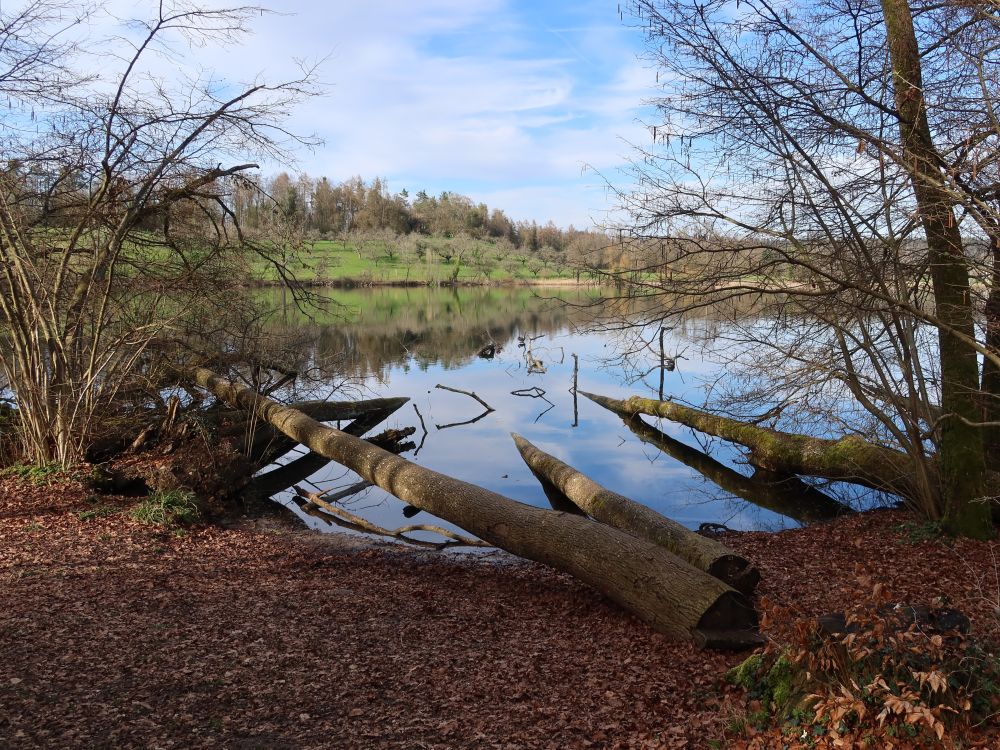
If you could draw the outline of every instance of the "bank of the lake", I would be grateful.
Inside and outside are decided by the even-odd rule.
[[[499,246],[492,242],[467,238],[421,237],[412,243],[401,240],[378,239],[322,240],[306,241],[273,256],[273,260],[257,257],[249,259],[249,276],[259,285],[279,285],[288,273],[302,284],[319,286],[524,285],[567,282],[585,283],[592,274],[584,272],[582,260],[570,263],[564,254],[547,249],[543,252],[509,246]],[[283,269],[280,273],[272,261],[281,258]],[[415,248],[418,243],[422,248],[418,253]]]
[[[467,279],[460,281],[441,281],[405,280],[363,277],[353,277],[294,279],[298,284],[305,288],[349,289],[386,287],[391,288],[416,288],[425,287],[448,288],[536,288],[555,287],[587,289],[601,287],[602,283],[598,280],[584,278],[579,280],[574,277],[551,277],[531,279],[498,279],[494,280],[474,279]],[[248,285],[252,288],[272,288],[276,289],[287,287],[288,281],[273,279],[255,279]]]
[[[741,656],[697,651],[688,643],[670,643],[571,578],[507,557],[440,556],[381,545],[341,544],[323,536],[247,519],[237,528],[198,526],[180,533],[140,524],[127,514],[135,499],[106,496],[88,501],[90,491],[69,480],[40,485],[0,478],[0,730],[0,746],[12,748],[181,747],[393,748],[746,747],[744,696],[722,680]],[[993,543],[928,539],[899,511],[883,511],[796,530],[727,535],[725,542],[757,563],[763,574],[760,595],[805,617],[844,609],[863,593],[854,569],[858,564],[905,601],[928,602],[942,593],[969,615],[977,633],[998,635]],[[787,737],[760,741],[758,747],[786,747]],[[988,725],[977,729],[981,742],[994,742]]]

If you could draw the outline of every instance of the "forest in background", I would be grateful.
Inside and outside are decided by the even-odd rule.
[[[574,277],[579,282],[581,270],[620,267],[625,250],[600,229],[560,228],[551,221],[514,221],[500,208],[493,208],[451,190],[434,197],[421,189],[412,195],[406,188],[391,193],[386,180],[378,176],[369,182],[358,175],[337,184],[326,177],[294,176],[283,172],[271,177],[253,176],[236,186],[230,197],[236,222],[248,232],[268,233],[279,227],[290,251],[289,260],[296,277],[301,281],[348,280],[360,283],[482,283]],[[253,271],[256,278],[272,281],[281,280],[265,266]]]

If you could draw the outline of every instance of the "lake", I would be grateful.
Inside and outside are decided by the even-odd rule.
[[[711,522],[741,530],[779,529],[821,519],[842,508],[831,497],[793,478],[753,477],[738,448],[696,433],[680,425],[644,417],[647,427],[637,433],[619,417],[580,395],[574,398],[574,372],[580,389],[621,399],[631,395],[658,396],[661,375],[657,330],[648,336],[657,345],[622,357],[635,344],[614,330],[594,330],[598,291],[548,288],[382,288],[324,291],[331,308],[306,316],[277,293],[271,295],[273,329],[300,338],[318,377],[303,398],[409,397],[410,401],[376,429],[414,427],[413,446],[402,455],[414,462],[535,506],[550,507],[541,487],[523,462],[510,436],[513,431],[610,489],[635,499],[692,529]],[[681,353],[673,370],[662,369],[663,394],[699,405],[706,400],[706,385],[724,374],[720,357],[696,341],[725,323],[706,317],[664,334],[664,350],[669,357]],[[386,528],[437,521],[422,512],[410,521],[403,514],[404,504],[375,487],[340,501],[344,508]],[[308,491],[336,492],[360,481],[356,475],[335,464],[326,464],[297,483]],[[273,498],[294,509],[308,526],[326,531],[341,531],[299,511],[287,489]],[[495,410],[487,413],[477,399],[438,386],[472,392]],[[301,447],[278,460],[283,465],[303,454]]]

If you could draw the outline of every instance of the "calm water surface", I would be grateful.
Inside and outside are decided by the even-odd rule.
[[[543,491],[521,459],[509,434],[516,432],[608,488],[635,499],[693,529],[708,521],[739,529],[774,529],[796,526],[831,512],[824,496],[794,481],[768,485],[753,481],[738,449],[720,441],[710,441],[675,423],[644,418],[667,437],[655,436],[667,452],[640,438],[618,416],[572,392],[576,354],[579,389],[618,398],[634,395],[656,396],[659,386],[658,354],[650,351],[626,368],[616,358],[621,342],[613,333],[585,332],[593,314],[588,308],[562,305],[551,297],[560,296],[577,305],[591,301],[596,293],[539,289],[376,289],[329,292],[337,310],[307,318],[276,299],[276,326],[307,336],[314,361],[337,371],[318,390],[335,398],[406,396],[409,402],[376,429],[415,427],[414,447],[402,455],[414,462],[536,506],[549,507]],[[705,398],[704,384],[720,373],[711,352],[690,343],[691,330],[718,324],[707,320],[691,322],[689,330],[670,333],[665,342],[666,353],[685,352],[674,372],[664,372],[664,392],[700,404]],[[388,528],[420,522],[440,523],[424,512],[409,520],[402,515],[404,504],[376,487],[342,501],[346,509]],[[303,488],[336,491],[360,480],[337,464],[328,464],[298,482]],[[496,410],[473,422],[460,425],[481,415],[484,407],[468,396],[435,388],[437,384],[474,392]],[[299,512],[307,525],[326,531],[341,531]],[[298,512],[287,489],[273,497]],[[491,342],[498,348],[491,360],[477,354]],[[303,454],[299,448],[278,461],[283,465]],[[354,384],[346,391],[339,391],[347,374]],[[652,371],[636,381],[637,374],[651,367]]]

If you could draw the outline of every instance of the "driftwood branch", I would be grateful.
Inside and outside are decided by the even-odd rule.
[[[480,540],[466,537],[435,525],[411,525],[390,530],[373,523],[358,515],[336,506],[317,493],[306,493],[296,487],[295,501],[303,511],[328,523],[366,534],[381,536],[398,540],[407,544],[439,550],[459,546],[493,548]],[[444,537],[445,541],[438,542],[407,536],[415,532],[425,532],[434,533]]]
[[[541,398],[547,401],[546,395],[546,391],[536,386],[535,387],[511,391],[511,395],[514,395],[520,397]]]
[[[438,384],[436,388],[461,394],[469,396],[485,407],[485,410],[479,415],[471,419],[442,425],[434,425],[439,431],[448,428],[476,423],[496,410],[474,393]]]
[[[479,396],[473,392],[437,384],[435,388],[444,390],[469,396],[479,402],[489,413],[496,410],[492,407]]]

